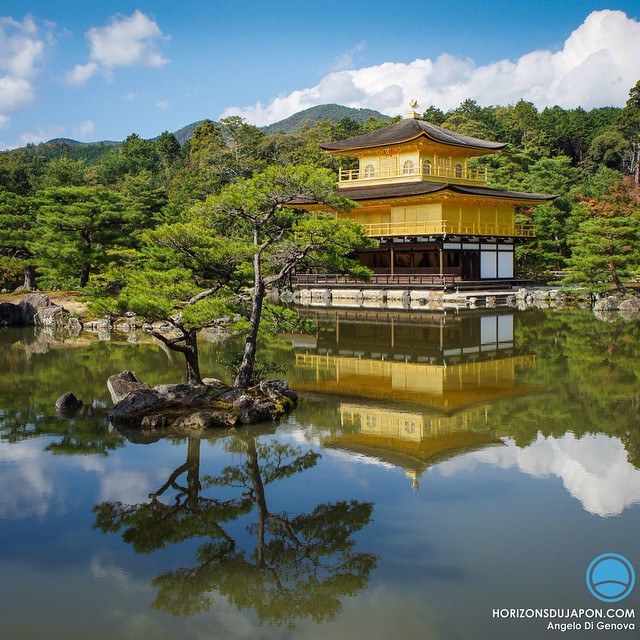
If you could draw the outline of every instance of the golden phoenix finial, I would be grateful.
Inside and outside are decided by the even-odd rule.
[[[409,105],[412,110],[416,110],[419,106],[418,101],[416,100],[411,100],[409,103]]]

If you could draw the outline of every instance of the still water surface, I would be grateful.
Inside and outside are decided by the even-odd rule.
[[[285,421],[203,438],[158,438],[116,432],[104,418],[111,404],[105,383],[107,376],[128,368],[152,384],[177,381],[183,373],[179,358],[148,342],[115,338],[107,343],[87,334],[61,342],[33,331],[0,331],[0,612],[3,637],[15,639],[238,638],[426,638],[435,640],[567,637],[546,629],[548,620],[494,620],[492,610],[517,607],[606,608],[586,590],[585,571],[592,559],[605,551],[623,554],[640,570],[640,329],[634,324],[597,322],[589,311],[544,311],[449,314],[304,310],[320,326],[316,336],[287,335],[269,339],[263,347],[264,360],[279,363],[302,398],[297,410]],[[229,378],[222,365],[233,346],[202,342],[203,374]],[[69,389],[84,401],[84,408],[73,420],[56,417],[54,399]],[[637,631],[566,632],[576,638],[632,638]],[[619,605],[640,611],[640,587]]]

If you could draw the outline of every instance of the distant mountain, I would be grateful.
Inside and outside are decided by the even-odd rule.
[[[35,144],[29,144],[25,147],[20,148],[12,151],[4,152],[9,154],[15,152],[23,153],[28,157],[39,156],[51,160],[57,158],[65,157],[75,160],[84,160],[88,166],[98,163],[112,148],[121,143],[112,141],[105,141],[86,143],[80,142],[76,140],[67,138],[55,138],[43,143]]]
[[[278,133],[294,133],[300,130],[304,126],[314,126],[317,122],[326,121],[330,121],[336,123],[344,118],[348,118],[358,122],[363,122],[371,117],[382,120],[387,121],[391,120],[391,118],[375,110],[363,108],[351,108],[336,104],[325,104],[312,107],[296,113],[287,118],[267,126],[261,127],[262,131],[270,135]]]
[[[317,122],[328,121],[336,123],[344,118],[348,118],[357,122],[363,122],[372,117],[386,121],[392,120],[391,118],[375,110],[363,108],[351,108],[336,104],[325,104],[312,107],[296,113],[287,118],[272,124],[259,128],[268,135],[280,133],[295,133],[305,126],[314,126]],[[174,132],[176,137],[182,146],[191,137],[194,130],[203,120],[189,124]]]
[[[200,120],[184,126],[173,133],[176,138],[181,146],[182,146],[191,138],[196,127],[201,124],[205,120]]]
[[[289,117],[280,121],[260,128],[268,135],[283,133],[295,133],[305,126],[313,126],[320,121],[328,121],[336,123],[344,118],[348,118],[357,122],[363,122],[371,117],[389,122],[391,118],[375,110],[362,108],[358,109],[335,104],[325,104],[312,107],[296,113]],[[68,157],[72,159],[83,159],[90,165],[97,164],[113,147],[122,144],[116,141],[82,142],[67,138],[57,138],[35,145],[31,144],[14,151],[19,152],[23,151],[30,155],[41,155],[48,159],[63,157]],[[189,124],[173,132],[179,143],[183,145],[191,138],[196,127],[204,121],[200,120]]]

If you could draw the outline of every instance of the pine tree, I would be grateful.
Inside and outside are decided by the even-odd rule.
[[[598,200],[591,200],[584,203],[582,209],[583,219],[578,223],[576,232],[569,238],[573,249],[569,262],[570,273],[569,282],[587,282],[595,284],[613,283],[620,292],[627,293],[627,289],[622,280],[637,271],[640,264],[640,190],[629,179],[618,182],[612,189],[611,193]]]
[[[139,212],[126,209],[124,200],[118,193],[99,187],[61,187],[43,190],[39,199],[37,217],[30,240],[27,244],[28,248],[35,257],[39,270],[58,286],[71,284],[85,287],[94,268],[110,260],[109,251],[115,248],[131,246],[135,241],[134,231],[141,223]]]
[[[28,247],[30,233],[36,219],[36,209],[33,199],[8,192],[0,192],[0,284],[11,285],[17,283],[20,274],[24,274],[24,287],[31,290],[36,287],[32,253]]]

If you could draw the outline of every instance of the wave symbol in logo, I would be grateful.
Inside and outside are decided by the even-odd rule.
[[[635,571],[629,560],[623,556],[615,553],[605,553],[595,558],[590,564],[586,573],[586,580],[588,588],[592,595],[601,601],[611,603],[620,601],[627,597],[633,589],[635,582]]]

